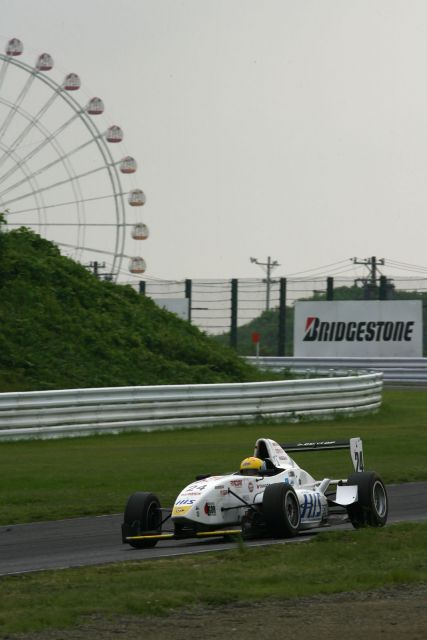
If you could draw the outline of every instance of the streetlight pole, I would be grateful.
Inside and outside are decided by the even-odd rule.
[[[266,270],[267,277],[262,281],[266,282],[266,310],[269,310],[270,306],[270,289],[273,282],[271,275],[272,270],[280,265],[276,260],[272,261],[269,255],[266,262],[262,262],[257,259],[258,258],[250,257],[251,263],[254,263]]]

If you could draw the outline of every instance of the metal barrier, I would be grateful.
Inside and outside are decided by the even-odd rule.
[[[294,357],[248,357],[246,360],[262,369],[278,371],[286,370],[303,375],[345,375],[351,372],[379,371],[383,373],[384,384],[406,383],[411,384],[422,383],[427,384],[427,358],[421,358],[385,357],[381,358],[359,357],[326,357],[322,358]]]
[[[107,388],[9,393],[0,394],[0,440],[63,437],[110,432],[170,429],[212,425],[218,423],[253,422],[261,419],[278,420],[296,420],[301,417],[321,417],[336,414],[353,414],[363,412],[373,412],[380,407],[382,399],[382,373],[371,373],[362,375],[305,380],[220,384]]]

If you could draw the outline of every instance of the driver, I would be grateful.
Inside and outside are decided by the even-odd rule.
[[[265,466],[264,462],[260,458],[254,457],[247,457],[241,462],[240,467],[240,474],[242,475],[257,476],[262,475],[263,471],[265,471]]]

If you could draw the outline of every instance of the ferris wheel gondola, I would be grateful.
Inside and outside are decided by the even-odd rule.
[[[26,226],[55,243],[68,255],[87,265],[97,254],[104,254],[110,273],[110,279],[118,280],[121,273],[123,260],[128,259],[131,273],[139,274],[146,261],[140,256],[129,255],[128,238],[134,241],[145,240],[149,235],[147,226],[137,215],[146,200],[144,192],[133,186],[126,189],[122,182],[137,172],[137,161],[120,149],[125,134],[119,125],[113,124],[101,130],[95,122],[104,112],[104,101],[97,96],[90,98],[84,106],[74,97],[81,88],[81,77],[75,72],[68,73],[60,83],[49,74],[54,67],[54,60],[49,53],[39,54],[33,67],[20,59],[24,51],[23,42],[13,37],[6,45],[5,54],[0,54],[0,211],[6,213],[8,227]]]

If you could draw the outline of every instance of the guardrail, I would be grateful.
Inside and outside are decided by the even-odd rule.
[[[379,371],[383,373],[384,384],[405,383],[410,383],[414,384],[421,383],[427,384],[427,358],[384,357],[380,358],[362,357],[325,357],[321,358],[295,357],[248,357],[246,360],[262,369],[278,371],[287,369],[294,373],[310,375],[344,375],[358,371]]]
[[[221,384],[129,387],[10,393],[0,394],[0,440],[64,437],[99,433],[142,430],[146,431],[211,425],[215,423],[250,422],[262,419],[276,420],[297,419],[303,416],[321,417],[338,413],[349,414],[375,411],[380,407],[382,399],[382,373],[371,373],[362,375],[322,379]]]

